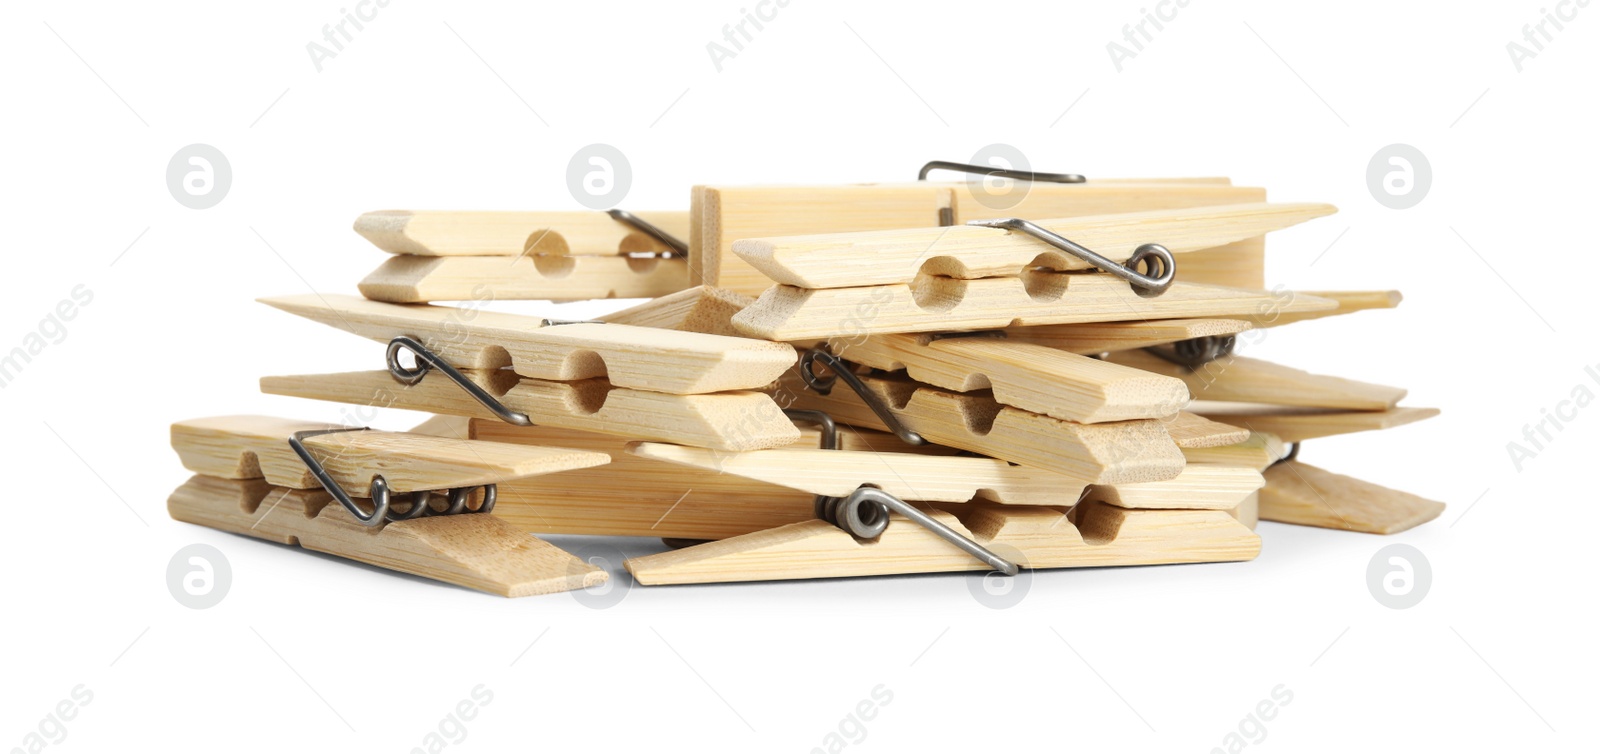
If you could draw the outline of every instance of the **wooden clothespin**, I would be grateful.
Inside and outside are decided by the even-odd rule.
[[[696,186],[691,203],[691,285],[705,284],[753,295],[771,286],[771,280],[734,255],[731,245],[739,239],[964,225],[970,221],[1009,218],[1064,218],[1152,210],[1265,202],[1265,189],[1230,186],[1228,179],[1083,180],[1082,176],[1050,175],[1021,171],[998,171],[990,167],[929,163],[986,176],[998,175],[1022,182],[1000,200],[969,182],[800,186]],[[1183,280],[1248,288],[1263,288],[1263,240],[1253,238],[1192,255],[1185,269]]]
[[[631,443],[628,450],[636,456],[753,479],[822,496],[843,497],[865,485],[873,485],[900,498],[922,502],[961,503],[980,500],[1001,504],[1069,507],[1083,500],[1100,500],[1119,507],[1163,509],[1231,509],[1264,484],[1261,473],[1251,468],[1215,466],[1191,466],[1169,481],[1094,486],[1080,479],[990,458],[929,456],[912,453],[791,448],[734,453],[718,453],[703,449],[653,443]]]
[[[521,375],[538,379],[568,381],[605,377],[615,386],[678,394],[693,394],[764,388],[795,362],[796,354],[788,344],[596,322],[565,323],[504,313],[428,305],[399,305],[346,296],[311,294],[260,299],[270,306],[390,345],[391,355],[400,348],[393,341],[403,336],[426,345],[428,351],[457,368],[487,369],[508,366]]]
[[[494,399],[502,409],[520,418],[516,422],[597,432],[635,439],[649,439],[723,450],[749,450],[787,446],[801,436],[770,396],[749,390],[696,395],[679,395],[612,386],[604,377],[568,382],[524,378],[508,370],[459,370],[463,377]],[[406,409],[489,419],[505,418],[484,404],[440,370],[432,370],[411,385],[398,382],[391,371],[373,371],[330,374],[262,377],[260,384],[264,393],[354,404]]]
[[[1018,565],[1032,569],[1252,560],[1260,551],[1260,537],[1223,510],[1143,510],[1122,508],[1099,502],[1086,502],[1065,513],[1055,508],[977,504],[962,506],[963,516],[928,506],[921,509],[941,524],[987,548],[1007,555]],[[931,572],[992,570],[991,566],[970,556],[929,530],[894,515],[877,540],[866,542],[823,520],[802,522],[669,552],[628,559],[624,564],[637,581],[649,585],[846,577]]]
[[[361,523],[322,490],[295,490],[273,486],[260,479],[225,479],[197,474],[173,492],[167,504],[172,519],[233,533],[301,547],[384,568],[504,596],[518,597],[581,589],[606,582],[607,572],[521,531],[495,516],[483,514],[437,516],[391,522],[376,530]]]
[[[843,337],[880,333],[979,330],[1022,326],[1183,318],[1245,318],[1266,310],[1291,314],[1334,309],[1336,302],[1301,294],[1282,294],[1176,282],[1157,297],[1142,297],[1128,283],[1112,275],[1042,272],[1020,277],[973,280],[927,277],[910,286],[905,284],[839,289],[806,289],[780,285],[771,287],[733,319],[736,329],[748,335],[776,340]]]
[[[1063,420],[1090,423],[1166,417],[1175,414],[1190,398],[1181,380],[1026,342],[1013,342],[1001,332],[963,334],[959,336],[884,334],[839,343],[836,356],[874,369],[906,372],[910,379],[955,391],[991,389],[996,402]],[[819,356],[838,366],[838,361],[815,349],[802,356],[801,370],[811,370]]]
[[[519,478],[605,465],[611,458],[605,453],[468,440],[251,416],[234,416],[185,421],[172,425],[172,444],[186,468],[200,474],[175,493],[168,506],[175,519],[302,546],[382,566],[511,596],[578,588],[604,580],[605,574],[487,514],[496,506],[498,485]],[[449,491],[444,509],[436,508],[429,491]],[[474,508],[474,488],[483,489]],[[394,497],[410,493],[405,503]]]
[[[972,224],[941,228],[920,228],[745,239],[733,242],[732,252],[752,267],[780,284],[810,289],[909,284],[923,274],[963,279],[1019,275],[1028,270],[1077,271],[1095,269],[1095,264],[1070,251],[1004,225]],[[1334,206],[1323,204],[1260,204],[1157,210],[1036,221],[1033,225],[1050,236],[1063,238],[1112,260],[1126,260],[1146,244],[1157,243],[1174,255],[1230,244],[1335,212]]]
[[[497,421],[476,419],[471,421],[471,437],[498,442],[569,447],[607,453],[614,459],[608,466],[516,480],[500,486],[496,515],[527,531],[539,533],[653,537],[704,540],[720,539],[814,518],[814,495],[762,481],[638,456],[627,452],[628,438],[547,426],[520,427]],[[836,435],[840,447],[848,451],[882,450],[951,456],[956,450],[933,445],[908,446],[891,434],[840,426]],[[818,448],[821,440],[820,431],[806,427],[793,447]]]
[[[503,300],[530,299],[559,301],[660,296],[686,288],[688,279],[687,244],[688,214],[680,212],[642,213],[612,212],[471,212],[393,211],[367,213],[356,219],[355,230],[380,248],[394,255],[358,285],[367,298],[400,303],[481,299],[486,295]]]
[[[1183,455],[1160,420],[1150,419],[1088,424],[1065,421],[1000,404],[988,395],[951,393],[908,380],[840,374],[851,386],[862,385],[863,395],[831,387],[825,395],[807,387],[799,376],[786,377],[779,385],[780,394],[795,407],[820,410],[847,424],[922,438],[932,442],[1097,483],[1157,481],[1176,477],[1183,468]]]
[[[1261,360],[1231,355],[1225,355],[1201,365],[1191,366],[1163,351],[1152,348],[1148,350],[1112,352],[1107,359],[1113,363],[1180,379],[1187,385],[1188,392],[1197,400],[1223,401],[1320,408],[1383,411],[1394,407],[1407,393],[1402,389],[1312,373]]]

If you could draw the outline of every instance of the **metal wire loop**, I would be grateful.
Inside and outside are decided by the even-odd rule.
[[[850,368],[846,362],[820,348],[813,348],[802,354],[799,363],[799,372],[807,387],[821,395],[828,395],[837,381],[842,378],[893,434],[907,444],[920,445],[926,442],[921,436],[904,425],[881,397],[870,389]],[[834,377],[822,378],[815,373],[815,365],[819,360],[833,372]]]
[[[926,180],[929,173],[935,170],[948,170],[977,175],[992,176],[1032,182],[1073,183],[1084,183],[1087,179],[1081,174],[1060,174],[1003,168],[987,165],[980,165],[943,161],[930,161],[923,166],[918,174],[918,181]]]
[[[670,255],[676,257],[688,257],[688,245],[681,240],[669,234],[657,226],[625,210],[619,209],[607,210],[607,214],[615,220],[630,226],[666,245],[672,250]]]
[[[1053,247],[1069,253],[1098,268],[1130,283],[1136,293],[1143,297],[1159,296],[1169,288],[1175,277],[1176,263],[1174,256],[1167,248],[1159,244],[1149,243],[1139,246],[1124,264],[1120,264],[1089,249],[1027,220],[1015,217],[969,221],[966,225],[1000,229],[1025,233]],[[1149,270],[1148,274],[1139,271],[1142,264]]]
[[[891,511],[898,514],[925,528],[1003,574],[1014,577],[1019,571],[1019,567],[897,497],[877,487],[863,485],[844,498],[833,498],[820,517],[858,538],[871,540],[881,535],[888,527]]]
[[[386,522],[403,521],[431,515],[447,515],[469,512],[467,507],[473,487],[452,488],[448,494],[449,505],[442,513],[431,510],[429,491],[415,491],[408,494],[409,506],[404,512],[398,512],[395,499],[386,479],[381,475],[374,475],[370,481],[368,496],[374,503],[371,512],[363,510],[326,470],[305,446],[303,441],[312,437],[336,433],[367,430],[366,426],[317,430],[306,430],[294,433],[288,440],[290,446],[325,490],[360,523],[369,527],[379,526]],[[483,485],[484,493],[483,501],[476,512],[487,513],[493,510],[497,496],[496,484]]]
[[[387,348],[385,357],[388,370],[397,381],[407,385],[417,384],[431,369],[436,369],[457,384],[473,398],[505,422],[520,426],[531,426],[532,422],[526,414],[513,411],[484,389],[426,347],[418,339],[408,336],[398,336],[391,340]],[[416,358],[417,366],[408,369],[399,363],[400,349],[410,350]]]

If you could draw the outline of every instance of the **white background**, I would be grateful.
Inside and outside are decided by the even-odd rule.
[[[1589,379],[1595,348],[1595,79],[1600,10],[1585,8],[1518,72],[1506,48],[1554,2],[1293,4],[1194,0],[1118,73],[1105,47],[1141,18],[1141,3],[858,3],[794,0],[718,73],[705,48],[741,17],[741,2],[448,4],[395,0],[317,73],[305,48],[341,17],[341,2],[8,5],[1,34],[6,252],[0,349],[16,347],[80,283],[94,299],[0,395],[6,433],[5,638],[0,746],[18,747],[80,683],[93,694],[48,750],[411,750],[481,683],[494,697],[448,750],[619,748],[806,751],[821,745],[880,683],[893,695],[846,750],[908,751],[965,747],[1211,751],[1281,684],[1293,693],[1248,751],[1571,749],[1594,738],[1593,566],[1598,408],[1588,407],[1518,472],[1505,446]],[[1036,168],[1106,177],[1225,175],[1286,201],[1334,202],[1342,212],[1272,237],[1268,280],[1299,290],[1403,289],[1403,307],[1283,328],[1249,352],[1306,369],[1411,388],[1408,404],[1444,408],[1441,418],[1402,429],[1311,442],[1304,461],[1449,503],[1441,519],[1392,538],[1262,523],[1262,556],[1239,564],[1038,572],[1017,607],[994,611],[972,598],[969,575],[632,590],[616,607],[596,611],[566,594],[509,601],[174,522],[165,516],[165,496],[187,477],[166,443],[170,421],[233,412],[334,420],[342,407],[258,395],[258,376],[375,368],[381,347],[252,303],[258,296],[353,289],[383,257],[348,229],[357,213],[380,208],[577,209],[564,180],[568,157],[593,141],[623,149],[636,175],[626,207],[686,209],[692,183],[907,181],[926,159],[963,160],[996,141],[1021,147]],[[165,167],[178,148],[199,142],[220,148],[233,166],[232,190],[214,209],[188,210],[167,193]],[[1381,607],[1365,586],[1368,559],[1391,541],[1416,545],[1433,566],[1432,591],[1408,611]],[[165,567],[180,546],[215,545],[233,565],[232,589],[216,608],[191,611],[168,595]],[[1382,208],[1366,188],[1367,160],[1392,142],[1417,146],[1433,165],[1431,192],[1411,210]],[[417,417],[394,412],[374,425],[403,430]],[[586,315],[614,304],[522,310]],[[629,554],[657,544],[619,540]]]

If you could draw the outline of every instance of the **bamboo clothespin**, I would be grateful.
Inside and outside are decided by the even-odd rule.
[[[390,210],[364,213],[355,220],[354,230],[382,250],[397,255],[432,256],[487,256],[516,257],[528,255],[574,256],[612,256],[648,253],[670,253],[676,250],[657,236],[604,212],[432,211]],[[689,237],[689,212],[640,212],[637,217],[679,239]]]
[[[365,298],[394,303],[422,303],[436,301],[519,300],[542,300],[556,302],[617,298],[650,298],[680,291],[688,286],[688,262],[681,258],[606,256],[526,256],[522,257],[396,256],[385,261],[357,285]]]
[[[1270,467],[1265,473],[1266,485],[1261,492],[1259,515],[1265,520],[1335,529],[1381,534],[1394,534],[1433,520],[1444,511],[1444,504],[1332,472],[1291,459],[1287,459]]]
[[[1439,408],[1397,407],[1384,410],[1356,411],[1294,407],[1245,405],[1230,403],[1197,402],[1190,407],[1194,412],[1217,421],[1273,435],[1282,441],[1291,443],[1317,438],[1357,432],[1392,428],[1438,416]]]
[[[609,454],[614,460],[608,466],[523,479],[500,485],[496,514],[524,530],[537,533],[655,537],[705,540],[720,539],[813,518],[815,496],[765,482],[641,457],[627,452],[628,438],[546,426],[523,427],[481,419],[471,421],[471,437],[499,442],[579,448]],[[891,434],[840,426],[838,436],[841,449],[852,451],[882,450],[949,456],[956,450],[932,445],[907,446]],[[794,447],[817,448],[821,437],[817,429],[803,428]]]
[[[997,403],[1065,420],[1087,423],[1167,417],[1176,413],[1189,399],[1187,388],[1178,380],[1031,343],[1013,342],[1004,337],[951,337],[885,334],[839,344],[837,356],[885,372],[904,370],[910,379],[955,391],[991,389]]]
[[[872,377],[859,378],[880,405],[888,406],[904,428],[932,442],[1098,483],[1157,481],[1176,477],[1183,468],[1183,455],[1160,420],[1153,419],[1087,424],[1069,422],[999,404],[989,395],[951,393],[909,381]],[[835,387],[827,396],[810,391],[797,376],[784,378],[778,389],[797,408],[820,409],[844,424],[886,431],[890,426],[860,397]]]
[[[911,453],[792,448],[721,454],[702,449],[652,443],[631,443],[628,452],[641,457],[763,481],[816,495],[842,498],[863,485],[873,485],[907,501],[957,503],[979,500],[1000,504],[1069,507],[1083,500],[1100,500],[1119,507],[1166,509],[1231,509],[1264,484],[1261,474],[1248,468],[1194,466],[1185,468],[1175,479],[1154,482],[1091,486],[1084,480],[990,458],[929,456]]]
[[[745,239],[733,242],[733,253],[777,283],[804,288],[834,288],[912,283],[920,274],[967,279],[1020,275],[1037,267],[1060,272],[1095,269],[1090,262],[1041,243],[1030,235],[993,227],[968,225],[943,228],[920,228]],[[1174,254],[1216,247],[1254,237],[1334,212],[1330,204],[1258,204],[1159,210],[1036,221],[1036,226],[1119,262],[1147,243],[1157,242]]]
[[[764,388],[796,361],[795,351],[787,344],[615,324],[577,323],[559,325],[520,315],[439,306],[390,304],[346,296],[312,294],[260,299],[270,306],[384,343],[404,335],[419,340],[444,360],[458,368],[481,369],[510,365],[518,374],[538,379],[566,381],[605,377],[615,386],[679,394],[692,394]]]
[[[1407,394],[1404,389],[1311,373],[1257,359],[1227,355],[1196,368],[1177,363],[1157,353],[1141,351],[1118,351],[1108,356],[1111,362],[1146,371],[1178,378],[1186,384],[1189,392],[1196,400],[1223,401],[1320,408],[1382,411],[1393,408]]]
[[[466,377],[496,399],[505,409],[521,414],[535,424],[619,435],[632,439],[649,439],[723,450],[751,450],[784,446],[800,438],[800,433],[767,394],[741,391],[693,395],[679,395],[615,387],[602,378],[565,382],[524,378],[506,370],[462,370]],[[374,371],[335,374],[262,377],[261,388],[264,393],[492,419],[498,416],[442,374],[431,372],[411,385],[397,383],[389,371]]]
[[[1265,189],[1230,186],[1227,179],[1146,179],[1129,181],[1094,179],[1084,183],[1033,182],[1005,196],[1003,202],[969,182],[809,186],[696,186],[691,202],[691,285],[708,284],[753,296],[770,286],[772,281],[732,253],[732,244],[739,239],[948,226],[1008,217],[1037,218],[1064,218],[1138,211],[1265,202]],[[1263,287],[1263,240],[1254,238],[1188,256],[1181,280],[1255,288]]]
[[[947,527],[1032,569],[1250,560],[1260,552],[1260,537],[1223,510],[1133,510],[1091,501],[1077,506],[1068,514],[1048,507],[981,505],[963,505],[963,517],[935,508],[923,509]],[[832,524],[816,519],[623,562],[638,582],[649,585],[846,577],[933,572],[986,570],[990,568],[923,528],[901,520],[891,523],[876,542],[864,543]]]
[[[603,465],[611,460],[606,454],[576,450],[460,440],[258,416],[226,416],[183,421],[171,425],[171,443],[186,468],[196,473],[228,479],[264,478],[270,485],[305,490],[325,485],[289,441],[302,435],[301,446],[316,459],[327,476],[341,488],[365,490],[380,475],[389,491],[398,493],[486,486],[524,477]]]
[[[438,516],[391,522],[375,531],[357,520],[322,490],[293,490],[273,486],[261,479],[225,479],[198,474],[174,491],[168,502],[169,515],[176,520],[340,556],[351,560],[508,597],[518,597],[587,588],[607,581],[607,572],[512,527],[496,516],[482,514]]]
[[[1023,277],[970,280],[930,277],[913,286],[904,284],[842,289],[805,289],[780,285],[772,287],[733,319],[737,329],[749,335],[777,340],[857,336],[862,334],[978,330],[1021,326],[1201,317],[1240,317],[1268,309],[1290,313],[1331,309],[1335,302],[1304,295],[1284,295],[1206,285],[1173,283],[1161,296],[1150,298],[1139,296],[1128,283],[1110,275],[1040,272]]]

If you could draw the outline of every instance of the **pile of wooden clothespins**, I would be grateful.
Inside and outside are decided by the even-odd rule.
[[[363,296],[305,295],[263,299],[271,306],[387,345],[386,370],[263,378],[265,393],[431,412],[437,416],[409,433],[238,415],[176,423],[171,442],[193,476],[168,501],[172,517],[510,596],[585,588],[609,574],[534,536],[546,533],[661,538],[664,551],[624,562],[639,584],[661,584],[1248,560],[1260,552],[1257,519],[1385,534],[1435,519],[1444,505],[1295,461],[1302,440],[1416,422],[1438,411],[1396,406],[1405,392],[1232,355],[1236,339],[1259,329],[1398,304],[1397,292],[1268,292],[1263,276],[1264,234],[1334,212],[1327,204],[1266,204],[1264,191],[1220,179],[1094,180],[934,163],[1012,178],[1013,196],[997,202],[987,185],[970,182],[826,186],[695,187],[689,212],[375,212],[357,218],[355,230],[391,256],[358,287]],[[595,321],[567,322],[484,310],[482,301],[650,298]]]

